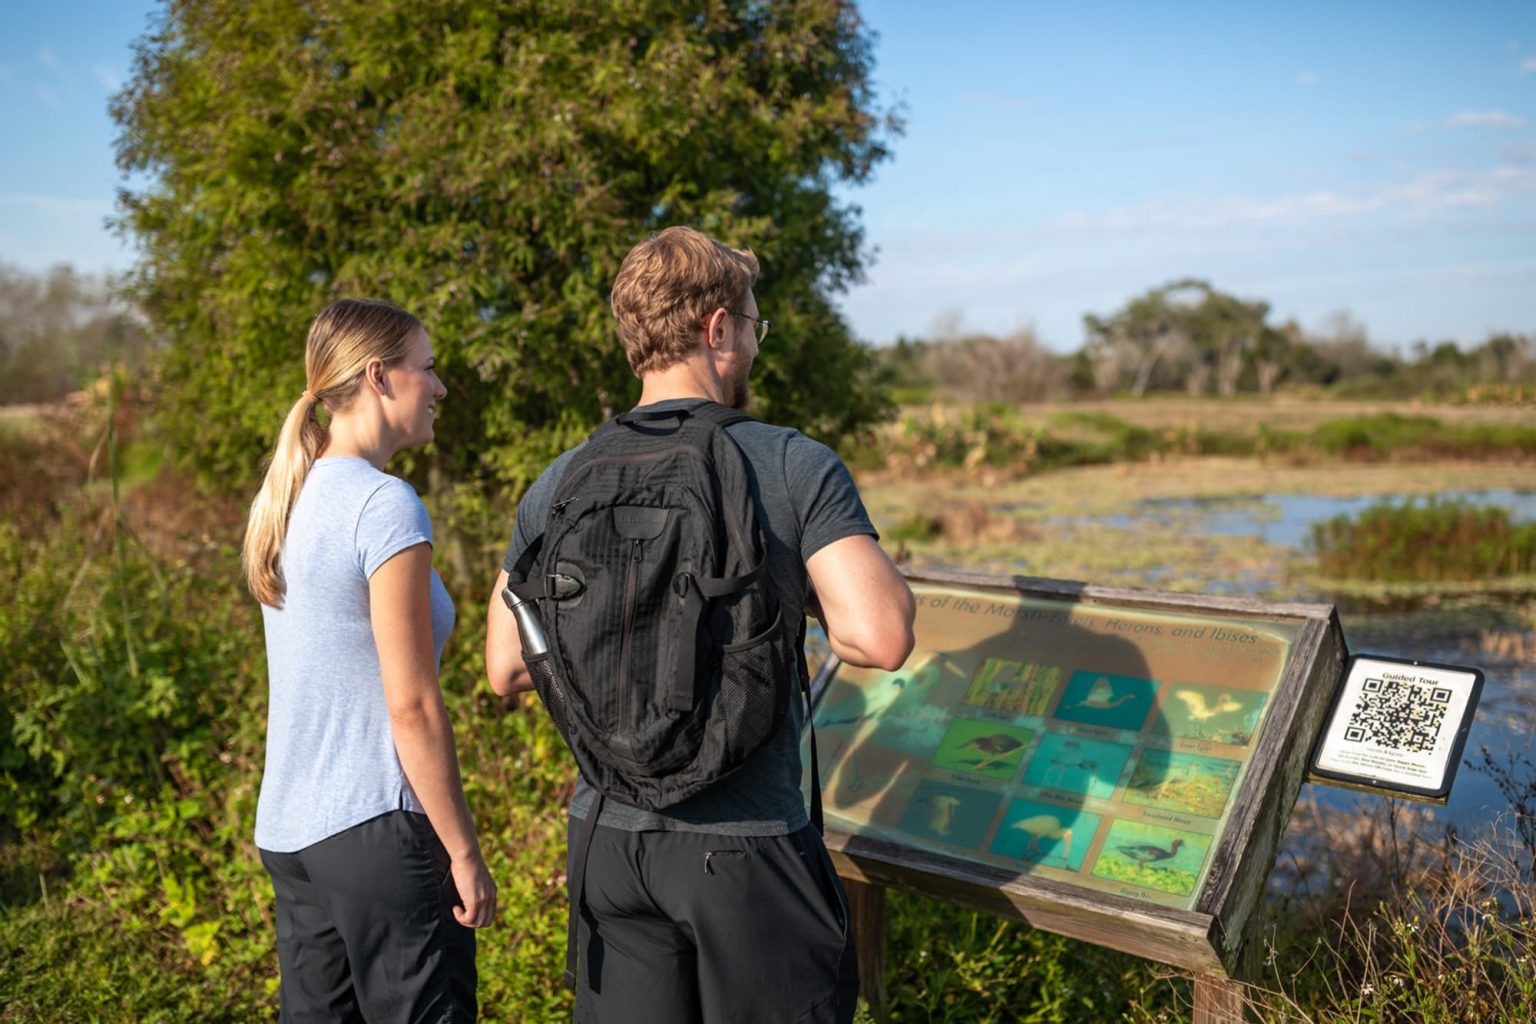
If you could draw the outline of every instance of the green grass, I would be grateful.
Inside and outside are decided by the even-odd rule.
[[[1405,460],[1450,459],[1536,459],[1536,425],[1519,420],[1447,422],[1426,415],[1383,412],[1323,419],[1300,428],[1266,421],[1262,408],[1250,408],[1251,420],[1235,422],[1225,415],[1207,422],[1197,413],[1184,420],[1164,419],[1155,426],[1138,425],[1103,408],[1056,411],[1043,420],[1019,408],[989,404],[905,408],[900,418],[877,433],[877,443],[848,453],[854,468],[909,474],[942,469],[991,469],[1013,477],[1076,466],[1139,462],[1168,456],[1281,456],[1291,459]]]
[[[1488,581],[1536,574],[1536,523],[1512,523],[1506,509],[1430,498],[1424,501],[1381,502],[1352,516],[1338,516],[1312,526],[1310,543],[1316,554],[1318,571],[1323,577],[1391,583],[1435,584],[1446,582],[1483,584]]]

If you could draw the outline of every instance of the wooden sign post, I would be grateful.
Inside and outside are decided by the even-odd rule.
[[[918,602],[917,645],[905,668],[891,673],[828,664],[818,676],[813,696],[829,848],[849,891],[864,993],[878,1019],[884,1019],[883,887],[896,886],[1191,971],[1196,975],[1196,1021],[1241,1021],[1241,981],[1251,978],[1249,929],[1347,650],[1333,607],[1110,588],[1052,580],[934,572],[910,578]]]

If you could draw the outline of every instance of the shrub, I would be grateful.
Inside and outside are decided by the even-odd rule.
[[[1421,504],[1414,501],[1377,503],[1353,517],[1339,516],[1313,525],[1310,539],[1321,575],[1331,578],[1382,581],[1473,581],[1529,573],[1536,569],[1536,523],[1512,524],[1507,511],[1497,507],[1479,507],[1463,501],[1444,501],[1432,498]]]

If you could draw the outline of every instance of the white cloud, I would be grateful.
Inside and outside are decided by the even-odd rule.
[[[37,57],[38,61],[47,69],[62,77],[65,73],[65,69],[52,50],[45,47],[38,52]]]
[[[1296,79],[1297,84],[1305,86],[1311,86],[1320,83],[1320,77],[1315,73],[1310,71],[1306,71],[1299,74]]]
[[[1520,68],[1523,73],[1536,73],[1536,57],[1527,57],[1521,63]]]
[[[92,73],[106,91],[116,93],[121,87],[122,83],[121,78],[115,69],[103,64],[97,64],[92,66]]]
[[[1527,123],[1524,119],[1501,110],[1491,110],[1489,111],[1465,111],[1452,115],[1441,122],[1441,126],[1447,128],[1470,127],[1523,127]]]
[[[1316,191],[1271,197],[1228,196],[1215,198],[1171,196],[1140,205],[1091,214],[1071,214],[1060,222],[1063,227],[1129,232],[1172,230],[1223,230],[1238,226],[1290,225],[1390,211],[1409,216],[1422,216],[1437,210],[1500,204],[1522,193],[1536,192],[1536,168],[1502,166],[1478,172],[1437,172],[1423,174],[1409,181],[1361,191]]]

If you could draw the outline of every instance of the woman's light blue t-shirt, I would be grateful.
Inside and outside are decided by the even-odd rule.
[[[287,591],[282,610],[263,606],[269,680],[269,704],[265,769],[258,803],[255,836],[257,847],[274,852],[294,852],[381,814],[398,809],[423,810],[401,768],[392,735],[370,615],[369,579],[380,566],[407,547],[433,541],[429,514],[411,486],[356,457],[327,457],[315,461],[291,513],[280,564]],[[437,659],[456,620],[452,602],[434,568],[430,581],[431,626]]]

